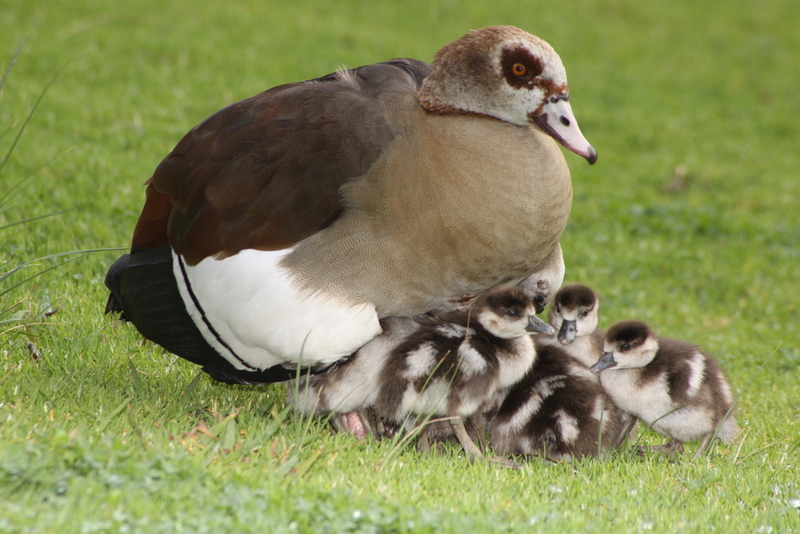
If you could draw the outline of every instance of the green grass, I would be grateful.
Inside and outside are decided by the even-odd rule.
[[[573,213],[563,241],[568,281],[588,283],[602,295],[601,327],[626,318],[646,319],[659,333],[696,342],[716,355],[734,385],[744,391],[738,411],[744,437],[730,447],[718,445],[697,463],[618,455],[574,465],[528,464],[520,473],[465,461],[454,448],[442,457],[424,457],[409,449],[392,456],[393,443],[356,442],[284,413],[284,385],[245,389],[213,383],[189,364],[140,339],[132,328],[103,315],[105,271],[119,253],[105,252],[38,261],[3,281],[1,289],[55,266],[0,297],[7,322],[0,323],[0,532],[374,532],[565,531],[598,532],[800,532],[800,339],[796,285],[800,277],[799,150],[800,128],[798,8],[794,0],[707,2],[564,1],[556,3],[511,1],[311,2],[138,2],[131,5],[95,0],[0,2],[0,65],[4,70],[24,36],[28,38],[0,96],[0,157],[6,153],[40,95],[61,68],[0,174],[0,198],[30,175],[0,208],[0,226],[72,208],[69,212],[0,230],[0,273],[31,260],[66,251],[127,246],[143,200],[143,181],[186,131],[220,107],[274,85],[399,56],[430,60],[435,50],[472,28],[497,23],[517,25],[550,41],[567,66],[576,118],[601,157],[595,167],[568,153],[575,191]],[[657,444],[662,438],[646,433],[642,441]]]

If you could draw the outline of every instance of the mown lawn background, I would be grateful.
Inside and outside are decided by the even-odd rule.
[[[617,453],[607,459],[562,466],[533,462],[518,472],[467,462],[457,450],[432,458],[392,444],[330,436],[326,426],[294,419],[283,410],[284,385],[248,389],[214,383],[189,364],[140,339],[133,328],[103,315],[105,270],[121,252],[90,253],[37,262],[1,282],[0,299],[0,532],[372,532],[569,531],[594,532],[800,532],[800,341],[797,286],[800,279],[800,157],[800,8],[795,0],[654,2],[566,0],[558,2],[416,0],[405,2],[340,1],[116,2],[97,0],[0,0],[0,63],[5,71],[21,42],[25,43],[0,95],[0,162],[6,155],[43,90],[55,78],[0,173],[0,274],[35,258],[75,250],[126,247],[144,198],[143,182],[184,133],[218,108],[271,87],[397,56],[430,60],[436,50],[474,27],[513,24],[544,38],[559,52],[567,68],[576,118],[600,157],[595,167],[567,152],[575,191],[572,217],[563,241],[568,281],[591,284],[602,297],[601,328],[628,317],[646,320],[661,334],[691,340],[715,354],[741,395],[738,418],[745,432],[733,446],[718,445],[696,463]],[[72,208],[69,212],[15,226],[8,224]],[[642,443],[660,443],[662,437],[644,432]],[[63,263],[10,291],[18,281]]]

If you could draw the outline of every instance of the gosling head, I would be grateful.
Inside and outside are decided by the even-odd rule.
[[[505,339],[510,339],[534,333],[554,334],[554,329],[536,316],[534,303],[517,287],[498,287],[486,291],[477,296],[470,307],[471,317],[493,335]]]
[[[549,322],[558,333],[556,338],[564,345],[572,343],[576,337],[589,335],[596,330],[598,323],[599,300],[593,290],[584,285],[578,284],[564,285],[556,294],[549,316]]]
[[[654,359],[659,349],[658,339],[651,329],[646,323],[638,321],[622,321],[613,325],[607,332],[604,345],[604,352],[600,359],[591,367],[591,371],[597,373],[607,369],[631,369],[645,367]]]

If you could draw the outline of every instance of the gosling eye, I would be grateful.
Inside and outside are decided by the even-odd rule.
[[[620,350],[623,351],[627,351],[631,349],[632,348],[630,343],[624,343],[620,346]]]
[[[518,317],[521,315],[520,314],[519,310],[513,309],[509,309],[508,311],[507,309],[506,315],[510,317]]]
[[[582,318],[584,318],[588,316],[589,312],[588,310],[584,310],[578,315]]]

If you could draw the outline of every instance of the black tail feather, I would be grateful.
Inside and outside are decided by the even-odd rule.
[[[238,370],[207,343],[187,312],[173,274],[172,257],[170,247],[164,246],[152,250],[123,255],[111,266],[104,282],[111,292],[105,309],[105,313],[120,313],[120,318],[131,322],[143,336],[179,356],[203,367],[204,371],[216,380],[231,384],[264,384],[287,380],[295,376],[297,372],[278,366],[259,371]]]

